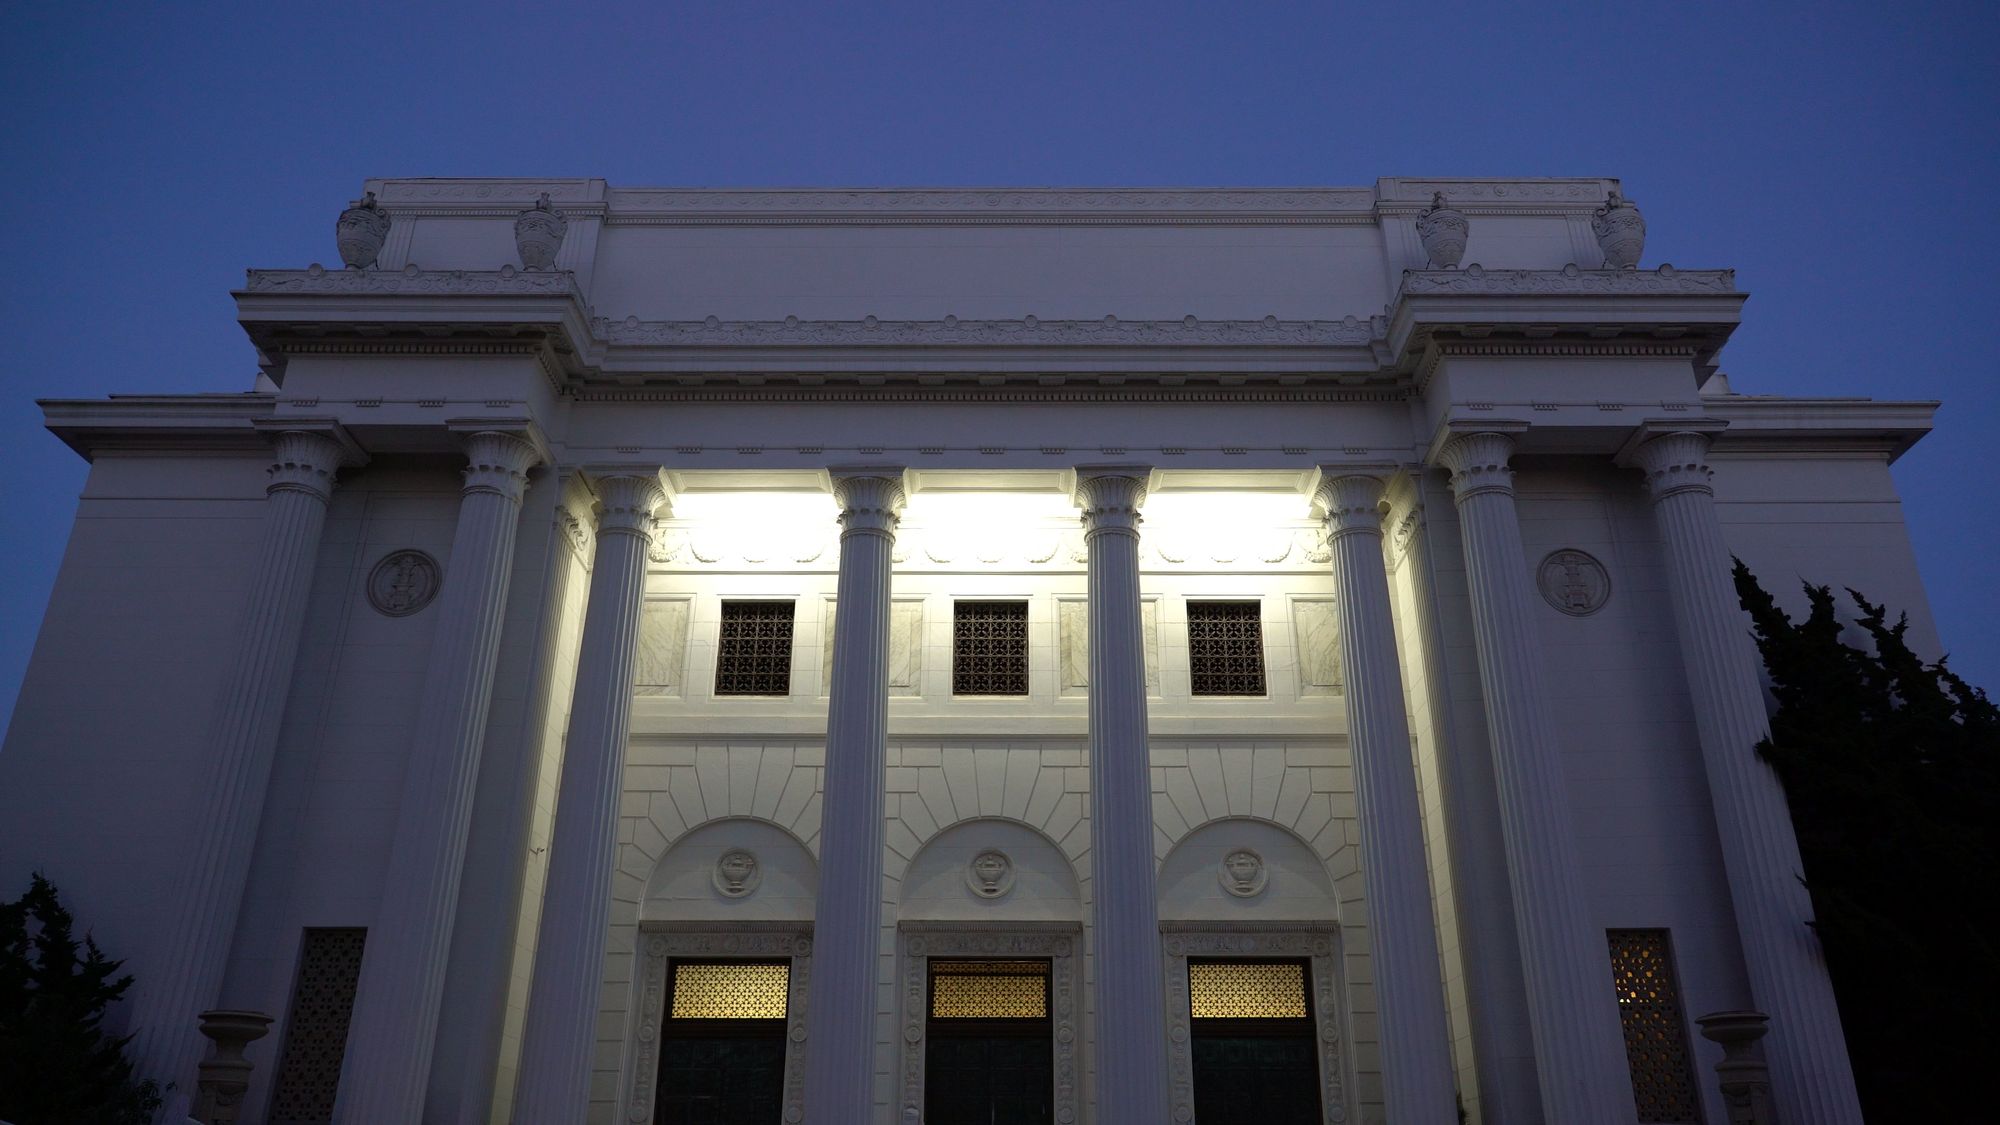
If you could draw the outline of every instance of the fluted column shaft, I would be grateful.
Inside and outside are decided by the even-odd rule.
[[[133,1055],[138,1075],[174,1086],[162,1118],[183,1117],[207,1043],[198,1026],[198,1013],[215,1005],[249,872],[336,471],[350,460],[342,443],[322,433],[293,431],[277,435],[257,562],[251,571],[241,644],[228,673],[212,725],[201,809],[188,819],[194,832],[170,906],[168,933],[135,995]]]
[[[1578,869],[1579,850],[1571,820],[1559,748],[1543,682],[1539,633],[1512,485],[1512,438],[1505,433],[1475,432],[1454,437],[1439,453],[1450,471],[1462,536],[1481,682],[1490,736],[1544,1111],[1551,1123],[1631,1122],[1636,1115],[1614,994],[1606,937],[1592,918]]]
[[[1662,541],[1676,626],[1745,961],[1756,1006],[1772,1018],[1764,1048],[1780,1115],[1795,1125],[1857,1125],[1862,1119],[1835,999],[1817,938],[1810,927],[1811,898],[1799,881],[1802,865],[1782,783],[1753,747],[1770,733],[1755,652],[1735,593],[1706,460],[1710,438],[1703,433],[1673,432],[1645,441],[1635,460],[1646,474]]]
[[[1367,898],[1371,961],[1376,989],[1385,1108],[1389,1121],[1449,1125],[1456,1121],[1455,1076],[1439,972],[1440,958],[1432,913],[1419,801],[1385,564],[1380,509],[1385,483],[1382,475],[1328,468],[1317,495],[1326,512],[1332,557],[1350,745],[1357,793],[1362,867]]]
[[[513,1118],[524,1125],[583,1121],[588,1109],[590,1076],[609,927],[612,875],[616,865],[619,807],[632,698],[637,635],[655,512],[666,497],[657,473],[601,476],[595,483],[599,504],[595,561],[588,596],[530,994]]]
[[[1156,885],[1139,554],[1139,510],[1145,499],[1149,472],[1144,466],[1079,467],[1075,487],[1084,525],[1088,560],[1088,704],[1096,1044],[1096,1101],[1101,1119],[1127,1125],[1164,1125],[1169,1119],[1164,987]]]
[[[842,527],[820,837],[820,878],[815,911],[813,970],[809,986],[808,1039],[804,1099],[809,1125],[862,1125],[874,1119],[875,1030],[879,980],[885,811],[888,650],[893,542],[904,493],[901,469],[835,471],[832,482]]]
[[[473,797],[498,651],[526,473],[541,459],[535,444],[518,434],[481,430],[464,440],[468,460],[453,541],[437,603],[431,652],[399,807],[398,822],[374,927],[368,933],[334,1116],[340,1125],[419,1120],[422,1115],[457,902]]]

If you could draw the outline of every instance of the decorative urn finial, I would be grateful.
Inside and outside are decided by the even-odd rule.
[[[1430,263],[1437,268],[1451,269],[1457,268],[1465,253],[1469,228],[1468,220],[1462,212],[1450,207],[1442,193],[1438,192],[1434,196],[1431,207],[1420,213],[1415,226]]]
[[[525,268],[531,271],[548,270],[552,265],[566,233],[567,219],[552,206],[549,193],[541,194],[533,206],[520,212],[515,222],[514,229],[518,253]]]
[[[260,1012],[216,1009],[202,1012],[199,1016],[201,1033],[215,1044],[214,1056],[199,1064],[195,1116],[204,1125],[230,1125],[237,1121],[253,1065],[243,1057],[246,1046],[266,1034],[273,1018]]]
[[[1610,192],[1605,204],[1596,211],[1592,226],[1604,257],[1605,267],[1615,269],[1636,268],[1643,251],[1646,227],[1639,209],[1614,188]]]
[[[351,203],[339,216],[336,226],[337,246],[343,261],[349,268],[366,269],[375,265],[391,224],[390,214],[381,207],[372,191],[365,193],[362,199]]]

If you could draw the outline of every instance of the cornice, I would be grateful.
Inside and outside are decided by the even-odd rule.
[[[510,265],[496,270],[426,270],[414,265],[391,271],[367,269],[329,269],[316,263],[303,270],[253,269],[246,271],[246,283],[237,294],[421,294],[426,295],[515,294],[582,297],[574,275],[569,271],[526,271]]]
[[[1160,377],[1086,376],[1034,377],[1011,383],[1001,380],[989,385],[911,382],[906,377],[891,383],[883,376],[838,379],[816,376],[685,377],[681,385],[615,386],[583,385],[569,393],[575,402],[704,402],[1047,403],[1269,403],[1400,402],[1410,397],[1408,389],[1385,385],[1372,388],[1329,386],[1324,376],[1309,384],[1305,376],[1253,382],[1212,378],[1193,385],[1171,385]]]
[[[248,393],[240,395],[114,396],[108,399],[37,399],[44,414],[44,425],[87,462],[107,452],[169,450],[269,453],[270,441],[257,423],[273,416],[277,396],[264,393]]]

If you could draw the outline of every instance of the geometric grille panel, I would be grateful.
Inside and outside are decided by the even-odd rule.
[[[1191,691],[1193,695],[1265,695],[1266,688],[1261,632],[1260,605],[1256,602],[1192,602],[1187,603]]]
[[[1700,1122],[1699,1102],[1683,1012],[1673,971],[1667,930],[1660,929],[1608,930],[1611,961],[1639,1122],[1676,1124]]]
[[[1048,1015],[1048,963],[1039,961],[1019,962],[960,962],[931,961],[932,978],[931,1017],[943,1019],[1045,1019]]]
[[[671,1019],[782,1019],[786,1017],[790,967],[788,962],[766,963],[678,963],[674,966],[672,1000],[669,1014]]]
[[[1023,601],[956,601],[954,609],[953,693],[961,695],[1025,695],[1028,691],[1028,604]]]
[[[715,688],[716,695],[789,695],[793,636],[794,603],[790,601],[724,601],[722,611]]]
[[[1195,1019],[1305,1019],[1309,1014],[1306,999],[1304,966],[1296,962],[1188,962],[1191,1017]]]
[[[367,931],[363,928],[305,928],[299,968],[281,1055],[276,1069],[269,1120],[275,1125],[318,1125],[331,1121]]]

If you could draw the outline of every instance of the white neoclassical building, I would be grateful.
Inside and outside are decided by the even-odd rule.
[[[583,180],[376,180],[337,225],[344,267],[253,269],[234,300],[264,373],[241,393],[46,400],[47,425],[92,468],[0,765],[0,887],[11,895],[39,868],[139,982],[121,1013],[143,1073],[174,1084],[176,1121],[597,1125],[1292,1125],[1732,1122],[1714,1067],[1744,1017],[1695,1026],[1708,1013],[1763,1012],[1770,1103],[1786,1125],[1848,1125],[1860,1113],[1779,787],[1750,749],[1766,728],[1759,666],[1727,575],[1731,553],[1771,580],[1847,583],[1910,613],[1917,644],[1936,645],[1888,466],[1928,429],[1934,404],[1733,393],[1716,364],[1746,301],[1729,271],[1640,263],[1643,223],[1608,180],[1381,180],[1369,188],[1228,190],[650,190]]]

